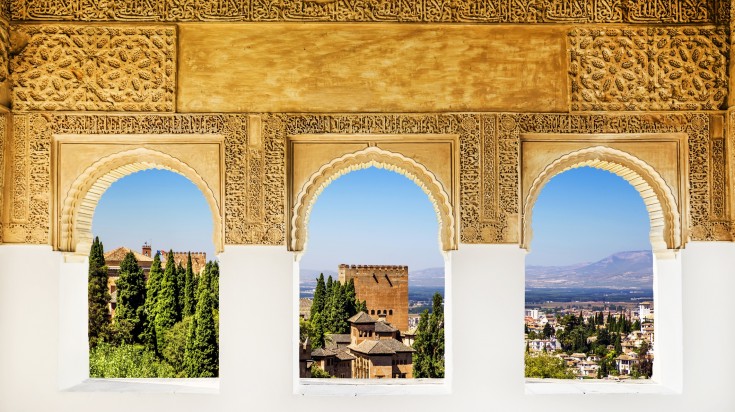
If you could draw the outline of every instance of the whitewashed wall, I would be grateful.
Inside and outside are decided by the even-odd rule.
[[[64,263],[63,257],[46,246],[0,246],[0,412],[41,411],[206,411],[320,411],[329,410],[374,411],[379,404],[398,410],[435,411],[491,410],[506,411],[618,411],[622,409],[717,412],[735,411],[735,381],[733,301],[735,290],[735,243],[690,243],[680,256],[683,300],[683,390],[681,395],[525,395],[523,375],[522,311],[524,298],[523,277],[524,252],[515,246],[463,245],[451,255],[452,277],[453,382],[451,395],[417,396],[326,397],[293,395],[293,256],[280,247],[227,247],[221,256],[221,373],[219,394],[74,392],[58,390],[79,378],[86,365],[80,363],[79,341],[82,307],[77,301],[86,297],[79,263]]]

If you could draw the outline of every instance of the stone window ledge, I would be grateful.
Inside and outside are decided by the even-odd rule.
[[[98,379],[87,379],[80,383],[65,390],[67,392],[125,392],[148,393],[184,393],[207,394],[219,394],[219,378],[157,378],[143,379],[121,378],[100,378]]]
[[[294,393],[298,395],[315,396],[360,396],[383,395],[446,395],[451,394],[451,386],[448,380],[444,379],[392,379],[388,380],[366,379],[310,379],[298,379],[295,388]]]
[[[581,395],[608,394],[656,394],[663,395],[680,393],[671,388],[650,380],[620,381],[596,380],[576,380],[554,379],[544,379],[530,378],[525,380],[525,395],[572,395],[577,394]]]

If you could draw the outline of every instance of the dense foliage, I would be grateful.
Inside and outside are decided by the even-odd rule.
[[[107,268],[101,243],[96,238],[90,256],[89,289],[90,320],[89,325],[90,359],[90,377],[217,377],[219,372],[218,309],[219,267],[217,262],[208,262],[200,274],[193,274],[190,253],[185,268],[181,265],[177,268],[174,262],[173,253],[169,252],[164,271],[159,252],[154,257],[147,280],[133,253],[128,253],[120,264],[120,275],[117,281],[117,305],[114,318],[110,319],[108,307],[110,296],[107,292]]]
[[[525,377],[547,378],[566,379],[574,379],[574,374],[566,365],[565,361],[562,359],[549,354],[544,353],[537,356],[532,356],[526,352],[525,357]]]
[[[433,297],[432,311],[425,310],[420,317],[413,347],[416,351],[413,355],[413,373],[416,378],[443,378],[445,369],[444,366],[444,352],[445,348],[444,325],[443,297],[438,293],[435,293]]]
[[[325,284],[324,275],[320,273],[315,290],[309,320],[304,322],[300,323],[300,335],[308,337],[313,349],[324,346],[324,335],[334,333],[338,334],[349,333],[350,326],[347,320],[360,311],[366,311],[366,301],[358,301],[355,292],[354,280],[351,279],[343,285],[340,281],[334,281],[330,275]]]

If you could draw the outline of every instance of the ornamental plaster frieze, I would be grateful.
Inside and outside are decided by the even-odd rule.
[[[623,28],[573,28],[568,33],[569,68],[571,105],[572,111],[711,110],[721,109],[726,103],[728,84],[728,58],[730,47],[727,29],[720,27],[640,27],[630,26]]]
[[[729,17],[729,0],[670,0],[666,1],[626,0],[450,0],[378,0],[374,1],[352,0],[218,0],[214,1],[194,0],[170,0],[158,1],[126,0],[111,2],[92,2],[84,0],[11,0],[12,20],[91,21],[254,21],[406,22],[437,23],[604,23],[680,24],[726,22]]]
[[[175,107],[176,61],[176,28],[172,26],[93,26],[62,24],[47,25],[12,25],[10,39],[12,47],[10,65],[10,70],[13,82],[12,95],[13,111],[52,111],[56,110],[93,111],[136,111],[173,112]]]
[[[14,115],[4,158],[8,163],[3,202],[3,241],[11,243],[50,244],[52,194],[51,143],[55,135],[108,135],[129,134],[152,135],[188,135],[221,135],[224,141],[224,244],[286,245],[287,218],[286,151],[287,137],[295,135],[451,135],[459,137],[459,220],[455,223],[461,243],[516,243],[520,242],[519,148],[521,136],[525,134],[684,134],[687,153],[688,186],[685,195],[688,202],[690,240],[732,240],[727,177],[734,175],[727,154],[735,144],[732,131],[723,141],[721,116],[693,112],[609,114],[452,113],[432,114],[267,114],[255,115],[233,114],[62,114],[48,112]]]

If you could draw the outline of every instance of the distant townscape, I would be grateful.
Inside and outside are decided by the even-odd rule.
[[[607,379],[620,380],[652,377],[655,338],[654,329],[654,310],[652,301],[652,255],[647,251],[618,253],[597,262],[561,267],[532,267],[527,270],[526,282],[525,341],[525,377],[554,378]]]
[[[300,298],[300,329],[299,356],[300,378],[346,378],[369,379],[396,378],[444,378],[444,333],[443,296],[438,293],[433,294],[431,312],[427,308],[419,316],[409,317],[409,275],[407,266],[353,265],[339,265],[336,280],[321,273],[317,279],[312,298]]]

